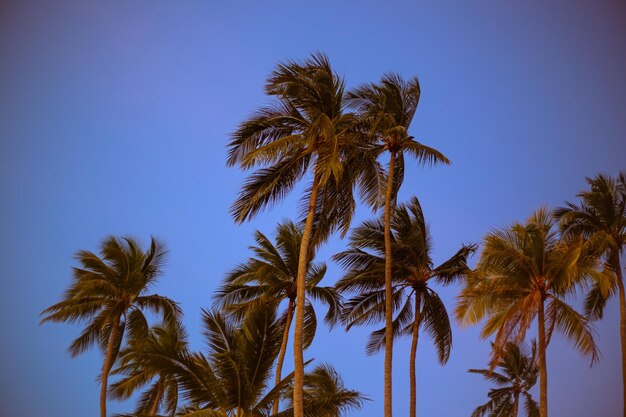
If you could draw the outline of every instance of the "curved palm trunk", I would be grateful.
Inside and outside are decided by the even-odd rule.
[[[319,186],[319,175],[316,173],[313,181],[304,230],[303,231],[298,263],[298,270],[296,283],[297,287],[296,308],[294,338],[294,377],[293,400],[294,417],[304,417],[303,387],[304,383],[303,333],[304,323],[305,291],[305,281],[308,259],[309,245],[311,237]]]
[[[281,346],[277,363],[276,368],[275,387],[280,383],[282,379],[281,374],[287,346],[290,327],[291,326],[294,304],[293,299],[290,298],[288,307],[286,320],[284,329],[283,334]],[[280,401],[278,397],[273,404],[272,415],[278,414],[279,405]]]
[[[392,301],[392,258],[390,221],[395,164],[396,156],[395,152],[391,151],[388,172],[388,181],[385,200],[384,213],[384,230],[385,252],[385,347],[384,370],[384,417],[392,417],[392,358],[393,346]]]
[[[546,354],[545,320],[543,296],[539,304],[538,313],[538,356],[539,362],[540,384],[540,417],[548,417],[547,390],[547,377]]]
[[[117,336],[119,324],[119,317],[117,317],[112,324],[111,331],[107,345],[107,349],[105,359],[102,370],[100,401],[100,417],[106,417],[106,397],[108,385],[108,376],[113,363],[115,360],[113,353]]]
[[[619,293],[620,332],[622,363],[623,400],[623,416],[626,417],[626,298],[624,285],[622,275],[621,264],[618,250],[614,250],[612,255],[613,259],[613,267],[615,271]]]
[[[419,333],[419,329],[421,318],[420,308],[421,298],[421,294],[416,291],[416,301],[414,317],[412,340],[411,346],[410,357],[410,417],[416,417],[416,366],[416,351],[418,343]]]

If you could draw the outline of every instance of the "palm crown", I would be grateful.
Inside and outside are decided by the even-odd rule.
[[[248,312],[241,322],[230,320],[217,311],[203,311],[202,317],[208,352],[191,352],[186,349],[180,349],[172,354],[155,357],[161,369],[176,376],[184,403],[176,414],[182,417],[260,417],[272,415],[272,404],[282,395],[290,391],[294,373],[287,376],[274,386],[268,384],[275,358],[279,351],[281,342],[280,322],[275,319],[274,311],[266,308],[258,308]],[[313,400],[306,416],[330,416],[333,410],[342,410],[360,405],[361,397],[359,393],[345,389],[336,379],[335,391],[329,390],[322,384],[318,387],[311,387],[310,382],[316,375],[327,382],[334,374],[333,369],[321,367],[314,370],[311,376],[307,376],[309,397]],[[293,409],[287,409],[278,414],[282,416],[293,415]],[[321,393],[334,394],[333,399]],[[320,372],[327,377],[319,376]]]
[[[591,189],[578,194],[582,201],[577,205],[566,201],[566,206],[555,210],[555,217],[559,219],[562,232],[565,236],[582,236],[602,245],[600,250],[606,254],[606,268],[612,272],[612,279],[604,279],[596,280],[595,284],[587,296],[585,306],[588,313],[592,317],[597,319],[602,318],[604,307],[609,296],[615,293],[619,286],[622,278],[620,255],[626,242],[626,173],[621,172],[617,179],[601,175],[586,179]],[[611,277],[606,274],[600,278]]]
[[[522,345],[507,343],[504,352],[497,365],[499,371],[488,369],[471,369],[467,372],[480,374],[497,386],[489,391],[488,395],[490,400],[486,403],[476,408],[470,417],[482,417],[486,415],[490,417],[517,417],[518,413],[520,395],[524,400],[526,417],[539,417],[539,408],[529,391],[536,383],[539,371],[537,364],[536,351],[536,344],[533,340],[531,353]]]
[[[351,113],[345,112],[344,99],[344,82],[332,69],[328,58],[322,54],[315,54],[302,63],[291,61],[278,65],[268,79],[265,90],[272,101],[247,120],[243,122],[233,135],[229,145],[228,165],[238,165],[244,169],[261,167],[247,179],[231,211],[236,221],[241,222],[251,218],[262,208],[283,198],[308,171],[312,171],[313,181],[305,195],[304,206],[305,211],[313,188],[320,191],[314,202],[319,232],[326,235],[337,228],[347,232],[355,206],[351,189],[358,184],[363,197],[372,202],[378,197],[379,170],[374,160],[367,152],[367,137],[355,129],[356,117]]]
[[[117,399],[127,399],[136,391],[149,384],[148,388],[139,399],[135,414],[142,415],[157,415],[159,409],[170,415],[174,415],[177,409],[179,400],[179,388],[176,373],[168,372],[169,368],[161,366],[163,358],[177,357],[179,352],[187,350],[187,334],[181,322],[173,326],[167,326],[161,325],[151,328],[147,337],[132,341],[130,345],[120,352],[119,366],[111,373],[125,376],[111,386],[110,396]]]
[[[451,163],[442,153],[415,140],[408,131],[418,106],[421,93],[419,81],[416,76],[405,81],[399,74],[390,73],[383,76],[378,84],[370,83],[362,85],[350,91],[345,98],[349,106],[355,109],[359,116],[359,127],[374,138],[375,143],[371,150],[377,157],[385,152],[393,153],[395,162],[393,169],[393,199],[403,181],[405,168],[404,157],[405,152],[423,164]]]

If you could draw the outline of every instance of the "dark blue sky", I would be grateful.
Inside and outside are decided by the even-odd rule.
[[[527,218],[535,207],[559,205],[585,187],[584,177],[626,168],[626,4],[622,1],[553,1],[307,2],[163,2],[7,1],[0,2],[0,281],[0,354],[0,416],[82,417],[97,414],[99,354],[95,351],[71,360],[64,350],[81,329],[65,325],[38,326],[38,312],[59,300],[70,281],[73,254],[80,249],[94,250],[106,234],[130,234],[147,241],[152,233],[169,244],[169,261],[156,291],[181,302],[194,347],[202,347],[198,316],[226,272],[247,257],[253,229],[271,233],[279,219],[295,216],[298,193],[244,226],[235,226],[227,213],[243,178],[242,172],[224,167],[228,134],[264,100],[262,85],[277,62],[289,58],[300,59],[315,51],[324,51],[350,87],[392,71],[420,77],[423,94],[411,131],[417,139],[444,152],[454,163],[449,167],[408,169],[400,199],[419,196],[435,239],[435,261],[445,260],[464,242],[477,241],[491,228]],[[593,369],[557,336],[548,350],[550,409],[552,417],[615,416],[621,410],[617,301],[608,304],[607,318],[596,326],[603,357]],[[466,416],[485,399],[489,385],[465,370],[486,365],[489,345],[478,339],[478,328],[455,329],[452,356],[447,366],[439,367],[431,341],[422,337],[418,351],[418,415],[430,417]],[[368,358],[363,351],[369,329],[322,330],[306,355],[335,365],[349,385],[372,398],[359,416],[382,416],[383,354]],[[394,357],[394,411],[400,417],[408,413],[408,339],[400,339]],[[346,246],[336,237],[319,253],[322,261]],[[447,306],[452,311],[457,288],[441,290]],[[112,412],[132,411],[133,402],[111,403]],[[331,263],[326,283],[332,284],[342,272]],[[359,208],[358,220],[371,217],[367,208]]]

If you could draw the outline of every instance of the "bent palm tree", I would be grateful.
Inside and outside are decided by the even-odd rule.
[[[282,340],[276,368],[275,385],[279,384],[282,379],[282,369],[296,301],[297,288],[296,283],[299,255],[303,233],[302,228],[290,221],[285,221],[277,226],[275,235],[276,245],[258,230],[255,234],[256,246],[250,247],[255,256],[239,266],[227,276],[226,281],[216,293],[216,306],[240,319],[255,308],[269,308],[276,310],[283,301],[287,300],[287,306],[280,319],[282,330]],[[324,320],[331,327],[338,321],[341,303],[340,297],[333,287],[318,287],[327,269],[325,263],[314,263],[315,248],[311,247],[307,261],[306,292],[311,298],[326,305],[328,310]],[[307,348],[313,340],[317,325],[317,319],[312,303],[305,298],[304,331],[303,349]],[[275,401],[272,414],[278,413],[279,402]]]
[[[187,335],[181,323],[177,322],[175,326],[157,326],[151,329],[147,337],[139,340],[133,340],[129,346],[120,352],[120,365],[111,373],[125,375],[125,377],[111,386],[109,396],[118,399],[128,399],[134,392],[151,383],[150,387],[141,395],[134,414],[156,416],[160,408],[166,413],[173,416],[177,410],[179,399],[179,388],[175,373],[168,373],[166,368],[161,368],[162,358],[177,357],[179,352],[187,349]]]
[[[404,156],[405,152],[417,159],[421,164],[450,163],[448,159],[438,151],[422,144],[409,135],[408,130],[419,102],[421,91],[418,79],[414,77],[406,81],[396,73],[383,76],[379,84],[368,83],[359,87],[349,93],[347,99],[350,105],[358,110],[361,124],[379,141],[373,148],[373,154],[377,156],[385,152],[389,153],[386,190],[384,201],[385,272],[386,304],[385,309],[386,337],[390,342],[385,345],[384,386],[385,399],[384,410],[385,417],[392,417],[392,347],[393,343],[392,304],[392,274],[393,256],[391,244],[391,232],[390,219],[395,207],[396,196],[404,176]]]
[[[587,296],[585,304],[586,312],[594,319],[602,319],[604,307],[608,298],[617,292],[620,306],[620,333],[622,361],[623,398],[626,398],[626,294],[624,287],[620,255],[626,243],[626,173],[621,171],[617,179],[601,175],[587,179],[590,189],[577,195],[582,199],[580,206],[566,201],[566,207],[555,210],[555,216],[559,219],[562,232],[565,236],[574,236],[578,235],[598,242],[602,242],[607,268],[612,274],[612,280],[601,279],[597,281]],[[626,403],[622,413],[626,417]]]
[[[581,239],[568,240],[560,239],[554,229],[549,211],[542,208],[533,214],[526,224],[515,224],[507,228],[489,233],[484,240],[484,246],[475,273],[469,277],[460,295],[456,311],[457,318],[462,325],[475,324],[485,318],[486,322],[480,336],[486,338],[495,333],[491,366],[495,365],[509,342],[517,343],[524,340],[526,332],[536,317],[538,322],[538,357],[540,376],[540,416],[548,417],[546,350],[554,328],[559,331],[574,344],[578,351],[590,359],[592,364],[599,358],[590,323],[564,301],[563,297],[574,292],[578,283],[595,272],[597,258]]]
[[[79,251],[76,257],[82,267],[73,269],[73,282],[66,292],[64,300],[44,310],[42,322],[87,322],[87,326],[79,337],[73,341],[68,350],[72,356],[76,356],[98,343],[105,355],[101,377],[100,410],[101,417],[106,417],[106,399],[108,375],[116,358],[126,331],[132,340],[143,337],[148,333],[148,325],[142,310],[148,310],[158,314],[163,314],[163,320],[167,323],[174,323],[181,310],[172,300],[156,294],[150,295],[146,294],[159,276],[165,253],[162,245],[153,238],[149,250],[144,253],[136,241],[130,238],[119,239],[111,236],[104,239],[101,245],[100,256],[88,251]]]
[[[393,322],[394,335],[410,334],[412,338],[410,357],[410,417],[416,417],[416,385],[415,362],[420,327],[424,328],[432,337],[438,350],[440,363],[445,364],[449,357],[452,341],[450,323],[446,309],[442,301],[430,285],[434,282],[445,285],[468,273],[467,258],[475,250],[475,246],[465,246],[452,257],[438,266],[434,266],[431,257],[431,237],[425,222],[422,209],[417,198],[413,197],[409,204],[399,206],[391,219],[393,268],[392,297],[397,314]],[[368,221],[353,231],[350,244],[351,249],[335,255],[334,259],[349,270],[345,276],[337,282],[336,287],[339,291],[355,291],[359,293],[345,304],[343,320],[348,329],[355,325],[364,325],[384,320],[386,300],[385,271],[385,249],[384,226],[380,221]],[[367,346],[367,353],[372,354],[387,345],[386,327],[372,333]]]
[[[512,343],[507,344],[501,357],[498,362],[499,372],[489,369],[471,369],[467,372],[481,374],[499,388],[490,389],[488,394],[490,401],[476,408],[470,417],[483,417],[487,415],[491,417],[517,417],[521,395],[525,402],[525,413],[527,417],[539,417],[539,408],[529,391],[535,385],[538,375],[538,369],[536,359],[536,345],[533,340],[531,354],[522,346]]]
[[[235,221],[240,223],[249,219],[265,207],[282,199],[310,170],[313,178],[305,193],[304,212],[304,226],[298,263],[294,342],[294,365],[295,369],[294,398],[295,417],[303,417],[303,384],[304,373],[303,340],[305,303],[297,300],[304,300],[307,257],[311,243],[320,243],[333,231],[341,229],[346,234],[356,205],[352,193],[353,186],[359,185],[362,196],[371,202],[377,200],[378,170],[374,161],[365,151],[364,137],[354,130],[355,120],[352,114],[344,114],[344,82],[332,69],[327,57],[318,53],[302,63],[290,61],[279,65],[269,78],[265,90],[275,100],[248,120],[242,123],[229,144],[228,165],[237,165],[245,169],[260,167],[244,184],[231,210]]]

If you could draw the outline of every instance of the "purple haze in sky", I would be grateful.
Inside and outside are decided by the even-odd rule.
[[[1,301],[0,416],[83,417],[97,415],[101,354],[95,350],[71,360],[65,349],[81,328],[68,325],[38,325],[40,311],[59,300],[70,282],[73,255],[78,249],[96,250],[105,234],[134,235],[147,242],[151,233],[168,243],[169,257],[156,291],[181,302],[193,348],[205,348],[200,333],[200,308],[210,306],[212,295],[227,271],[246,258],[254,229],[271,235],[278,220],[295,217],[301,186],[289,198],[240,227],[234,224],[228,212],[244,176],[238,169],[225,167],[226,142],[238,123],[265,102],[263,81],[280,60],[305,58],[311,52],[324,51],[350,87],[377,79],[386,71],[419,76],[423,95],[410,132],[419,140],[442,151],[454,165],[424,169],[410,163],[399,200],[419,196],[434,237],[436,263],[452,255],[462,243],[479,241],[488,230],[527,218],[538,206],[558,206],[586,187],[584,177],[626,169],[626,4],[622,1],[363,1],[169,2],[5,1],[0,2],[0,252]],[[606,318],[595,326],[603,358],[593,368],[557,335],[548,349],[550,412],[553,417],[618,416],[622,405],[616,299],[607,304]],[[452,356],[445,368],[438,365],[431,341],[422,336],[418,350],[418,415],[428,417],[468,417],[474,407],[486,401],[489,384],[466,369],[486,366],[490,343],[478,339],[479,328],[455,328]],[[335,365],[348,387],[360,390],[371,399],[358,416],[382,416],[383,354],[367,357],[363,351],[370,328],[327,330],[321,322],[318,335],[305,357]],[[397,417],[408,415],[408,339],[398,339],[394,356],[394,412]],[[327,260],[346,245],[336,236],[320,251],[319,260]],[[457,286],[440,290],[449,311],[453,311]],[[110,401],[109,412],[130,412],[135,403]],[[359,207],[354,225],[373,216],[367,207]],[[329,261],[328,286],[343,272]],[[286,368],[293,367],[289,353]]]

